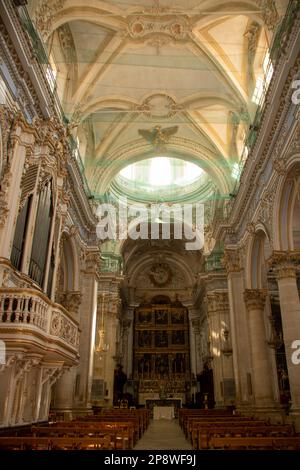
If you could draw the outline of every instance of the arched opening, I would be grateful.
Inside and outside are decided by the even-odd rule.
[[[300,164],[297,163],[291,167],[289,172],[285,179],[282,182],[282,188],[279,193],[278,202],[278,213],[275,212],[275,218],[274,222],[276,227],[278,226],[278,232],[276,242],[276,248],[282,251],[290,251],[299,249],[300,243],[300,224],[299,220],[300,210],[300,177],[299,172],[300,168]]]
[[[62,304],[67,310],[77,316],[81,298],[81,294],[79,290],[78,265],[76,249],[73,245],[73,240],[66,232],[62,236],[62,246],[60,260],[60,264],[58,270],[58,281],[56,291],[56,301]]]

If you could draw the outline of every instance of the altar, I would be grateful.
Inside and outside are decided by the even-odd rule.
[[[175,418],[174,407],[175,406],[154,406],[153,409],[153,419],[155,420],[164,419],[168,419],[170,420]]]
[[[155,419],[159,419],[154,417],[155,412],[155,408],[157,408],[161,409],[161,411],[157,410],[156,413],[163,413],[168,414],[168,413],[172,414],[172,418],[168,418],[168,419],[177,418],[178,416],[178,409],[182,407],[182,402],[181,398],[168,398],[164,399],[146,399],[146,406],[150,411],[150,415]],[[174,413],[171,413],[170,409],[172,409]]]

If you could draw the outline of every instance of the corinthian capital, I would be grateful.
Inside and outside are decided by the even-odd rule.
[[[240,252],[238,249],[232,250],[234,249],[225,249],[223,257],[221,261],[222,265],[224,266],[227,271],[227,273],[236,272],[240,272],[242,268],[241,263],[240,256]]]
[[[277,280],[291,278],[296,278],[296,272],[300,267],[300,251],[274,251],[272,257],[268,261],[269,266],[273,268],[276,274]]]
[[[265,304],[266,296],[266,290],[262,289],[246,289],[244,292],[244,300],[248,310],[257,309],[263,309]]]

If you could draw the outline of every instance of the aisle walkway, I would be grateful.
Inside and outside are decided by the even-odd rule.
[[[147,430],[142,437],[138,442],[134,449],[135,450],[192,450],[192,446],[190,444],[186,439],[178,423],[178,419],[169,420],[167,419],[162,419],[158,420],[151,420],[150,424]]]

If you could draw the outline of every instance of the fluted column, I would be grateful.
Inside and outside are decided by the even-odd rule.
[[[270,372],[271,368],[271,364],[269,358],[269,353],[267,343],[264,319],[264,312],[266,297],[266,292],[261,289],[246,289],[244,293],[244,298],[248,313],[248,320],[251,343],[252,369],[252,383],[255,408],[266,408],[274,406],[274,395],[272,387],[271,376]]]
[[[244,274],[239,252],[237,249],[226,250],[222,261],[227,271],[229,309],[231,340],[232,340],[234,377],[236,390],[236,403],[237,407],[246,410],[249,408],[250,403],[251,391],[248,378],[251,371],[249,335],[247,323],[247,314],[245,304],[243,299],[244,283]]]
[[[98,278],[98,269],[101,261],[99,251],[89,251],[86,257],[86,266],[84,271],[82,271],[81,283],[82,300],[79,313],[80,319],[80,349],[79,347],[80,360],[78,369],[79,379],[79,391],[78,396],[79,406],[89,409],[91,404],[91,393],[93,373],[94,355],[94,351],[96,332],[97,300]]]
[[[271,263],[275,269],[278,284],[280,304],[282,324],[283,334],[289,379],[291,398],[291,413],[299,416],[299,426],[300,424],[300,365],[293,362],[293,354],[295,351],[292,346],[295,341],[300,339],[300,307],[299,296],[296,277],[296,270],[300,262],[300,252],[275,252],[272,258]]]
[[[222,407],[225,405],[232,404],[235,400],[233,371],[232,362],[232,355],[224,354],[223,348],[224,342],[223,333],[229,322],[229,310],[228,293],[216,291],[212,293],[207,293],[207,310],[209,319],[210,335],[210,347],[213,360],[213,367],[214,389],[216,407]]]

